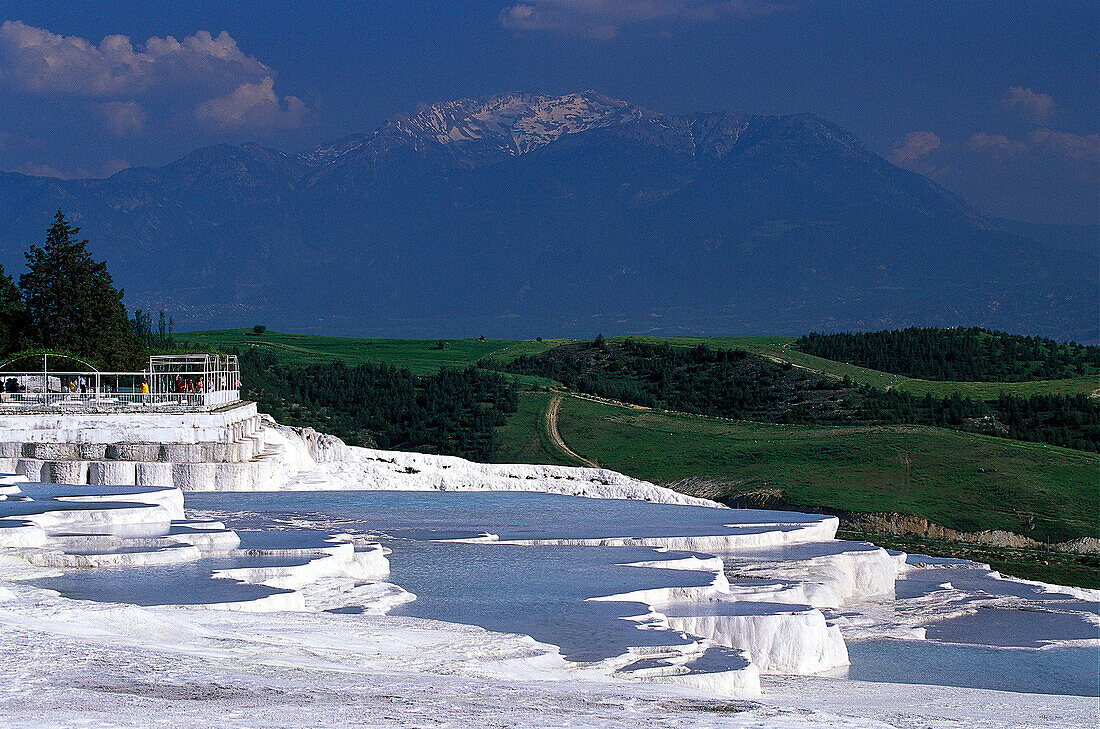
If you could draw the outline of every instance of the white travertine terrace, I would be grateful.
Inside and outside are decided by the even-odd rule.
[[[720,557],[670,560],[660,566],[712,573],[711,585],[700,588],[666,588],[594,598],[644,603],[650,612],[638,618],[648,626],[698,635],[701,641],[670,649],[637,648],[603,667],[618,676],[638,680],[670,680],[737,696],[760,695],[759,673],[814,673],[847,665],[847,656],[840,633],[809,600],[796,601],[807,592],[826,592],[825,602],[835,604],[837,591],[824,586],[786,587],[786,600],[775,601],[775,585],[766,583],[761,594],[730,587]],[[18,515],[1,516],[0,545],[19,548],[26,562],[44,568],[173,565],[210,555],[239,553],[239,539],[217,522],[194,523],[184,520],[182,490],[177,487],[135,486],[51,486],[31,484],[24,475],[8,477],[9,498],[18,498],[20,480],[27,491],[43,498],[39,508],[23,507]],[[350,448],[336,440],[308,431],[280,427],[269,421],[255,435],[270,456],[264,464],[272,480],[250,485],[284,489],[520,490],[605,498],[635,498],[660,503],[718,506],[606,470],[542,466],[476,464],[457,458]],[[363,584],[374,585],[374,600],[393,605],[414,597],[398,589],[379,588],[389,571],[382,547],[358,545],[340,536],[327,545],[309,550],[248,550],[253,555],[303,557],[301,563],[217,569],[210,577],[273,588],[271,593],[238,601],[209,603],[205,606],[237,611],[308,610],[309,603],[326,604],[325,590],[362,590]],[[708,553],[832,541],[838,524],[834,518],[759,511],[753,519],[735,518],[717,534],[639,538],[610,535],[606,538],[543,540],[522,543],[646,547]],[[887,559],[892,575],[899,563]]]
[[[834,518],[776,512],[730,512],[729,524],[712,534],[649,537],[609,534],[605,537],[511,542],[532,545],[641,546],[696,554],[631,565],[696,571],[712,577],[701,587],[658,588],[590,598],[645,606],[633,619],[640,629],[675,630],[696,638],[675,647],[639,647],[595,665],[571,665],[551,646],[469,627],[384,615],[391,608],[416,597],[388,581],[389,564],[384,547],[339,533],[310,548],[242,548],[241,538],[218,521],[185,518],[185,490],[307,490],[530,491],[601,498],[630,498],[673,504],[717,506],[603,469],[477,464],[450,457],[351,448],[331,437],[249,416],[219,445],[172,430],[128,431],[129,441],[104,445],[102,460],[96,443],[79,437],[64,447],[27,438],[19,443],[20,456],[0,455],[15,474],[0,477],[0,581],[0,630],[13,650],[59,656],[72,635],[93,642],[109,655],[138,646],[149,655],[171,654],[179,665],[190,666],[191,656],[209,656],[188,670],[196,677],[210,670],[209,661],[229,661],[256,678],[278,665],[324,674],[333,685],[346,685],[364,672],[401,695],[418,695],[423,682],[476,681],[485,697],[501,682],[519,682],[525,693],[553,706],[558,684],[591,696],[618,696],[627,708],[585,719],[554,721],[564,726],[663,726],[681,711],[667,701],[703,701],[700,691],[738,697],[766,697],[779,691],[793,710],[755,703],[706,719],[712,726],[877,726],[899,691],[919,692],[886,684],[853,716],[843,716],[840,702],[793,693],[792,675],[831,684],[814,676],[847,665],[849,656],[841,630],[923,638],[923,629],[907,627],[902,616],[882,629],[844,608],[891,603],[895,580],[906,571],[905,557],[868,545],[836,541]],[[227,554],[256,557],[258,564],[211,570],[211,580],[262,589],[247,596],[183,607],[142,608],[68,600],[20,580],[65,570],[173,565]],[[995,713],[983,709],[986,694],[943,688],[935,696],[957,696],[958,710],[903,725],[950,726],[974,720],[995,727],[1033,706],[1024,695],[1002,701]],[[1057,722],[1036,714],[1034,726],[1087,725],[1096,711],[1074,697],[1047,697]],[[324,706],[310,703],[311,710],[271,717],[272,725],[290,725],[327,716]],[[74,485],[41,483],[38,478],[68,473],[87,477]],[[350,604],[363,608],[355,622],[323,613]],[[41,696],[15,692],[0,700],[33,707]],[[172,703],[173,714],[197,726],[204,716]],[[515,722],[535,726],[547,716],[534,709]],[[664,684],[658,695],[645,687],[621,688],[621,681]],[[655,696],[667,697],[655,715],[643,707]],[[246,461],[203,461],[207,456],[232,457],[234,448]],[[395,685],[393,681],[412,672],[421,683]],[[699,715],[688,713],[672,723],[689,726]],[[241,476],[227,479],[224,467],[232,462]],[[951,595],[929,597],[949,608]],[[18,683],[22,667],[6,667]],[[474,541],[509,544],[487,535]],[[230,653],[222,653],[228,635],[234,643]],[[349,721],[346,712],[327,721]]]

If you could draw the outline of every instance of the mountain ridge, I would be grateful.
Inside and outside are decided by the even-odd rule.
[[[1009,225],[982,215],[965,201],[926,178],[894,166],[840,127],[810,114],[767,116],[731,113],[662,114],[590,91],[558,96],[516,93],[444,102],[394,117],[369,134],[352,135],[293,154],[251,144],[204,147],[160,168],[133,168],[100,180],[59,180],[0,174],[0,261],[10,266],[59,206],[69,213],[129,291],[129,305],[176,312],[178,322],[198,327],[238,324],[253,318],[284,328],[433,336],[627,333],[780,333],[925,324],[972,324],[1091,341],[1096,339],[1094,286],[1083,273],[1097,256],[1084,249],[1035,240],[1046,228]]]

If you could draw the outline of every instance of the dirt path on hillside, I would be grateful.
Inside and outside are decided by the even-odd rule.
[[[556,394],[552,398],[547,408],[545,416],[545,420],[547,431],[555,444],[569,455],[579,460],[589,467],[597,468],[600,466],[595,462],[582,456],[571,449],[562,438],[558,428],[558,416],[562,398],[561,394]]]

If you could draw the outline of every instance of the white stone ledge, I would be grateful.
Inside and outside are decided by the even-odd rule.
[[[162,443],[181,444],[211,442],[229,442],[234,432],[244,437],[254,434],[259,426],[256,403],[243,402],[214,411],[170,413],[164,412],[116,412],[108,413],[80,412],[0,413],[0,443],[85,443],[108,444],[131,443]]]

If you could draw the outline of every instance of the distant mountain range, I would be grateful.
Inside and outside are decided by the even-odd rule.
[[[64,180],[0,173],[0,262],[18,273],[27,244],[42,241],[54,210],[63,208],[126,290],[129,306],[167,311],[187,327],[263,324],[302,331],[409,336],[591,336],[596,333],[731,334],[966,324],[1096,342],[1098,318],[1096,229],[1028,225],[983,217],[964,201],[924,177],[894,166],[838,127],[811,115],[660,114],[591,91],[557,97],[519,93],[447,102],[392,119],[372,134],[354,136],[293,155],[252,145],[205,147],[165,167],[128,169],[102,180]]]

